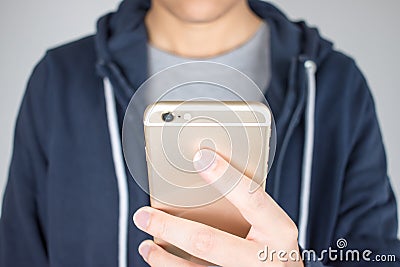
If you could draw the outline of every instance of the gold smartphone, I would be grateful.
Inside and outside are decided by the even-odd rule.
[[[255,185],[265,187],[265,181],[268,171],[269,140],[271,133],[271,113],[268,107],[261,103],[257,102],[225,101],[161,101],[148,106],[144,114],[144,127],[146,147],[146,158],[147,164],[151,206],[176,216],[199,222],[241,237],[245,238],[249,232],[250,226],[237,209],[224,197],[242,177],[220,177],[226,185],[226,192],[219,191],[204,181],[193,166],[193,157],[198,150],[205,148],[211,149],[220,155],[234,167],[253,180]],[[194,262],[207,265],[211,264],[200,260],[161,240],[155,238],[155,242],[171,253]]]

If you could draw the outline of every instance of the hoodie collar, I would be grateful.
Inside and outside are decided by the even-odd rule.
[[[125,0],[120,5],[117,11],[106,15],[99,19],[95,39],[98,62],[97,68],[102,76],[108,76],[116,90],[115,94],[118,102],[125,110],[134,91],[147,79],[147,34],[144,21],[145,14],[150,7],[150,0]],[[274,99],[272,107],[275,115],[279,114],[285,98],[291,67],[293,60],[301,58],[314,60],[318,64],[324,53],[320,49],[325,47],[325,54],[331,46],[327,43],[321,44],[321,40],[316,30],[307,28],[303,22],[295,24],[289,21],[283,13],[270,4],[263,1],[250,0],[249,4],[253,11],[268,23],[271,33],[271,56],[272,78],[267,97],[270,102],[270,97]]]

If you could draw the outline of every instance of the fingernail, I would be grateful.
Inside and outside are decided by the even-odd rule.
[[[193,158],[193,163],[194,167],[197,171],[202,172],[207,170],[211,170],[213,169],[217,162],[216,158],[216,154],[214,151],[207,149],[202,149],[197,152]]]
[[[142,243],[139,247],[139,254],[145,259],[147,259],[151,248],[150,245],[146,244],[147,243]]]
[[[133,217],[133,220],[136,226],[142,229],[146,229],[148,226],[150,218],[150,213],[142,209],[138,209],[140,210],[136,211]]]

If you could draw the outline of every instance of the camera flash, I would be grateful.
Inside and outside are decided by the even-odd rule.
[[[191,114],[187,113],[184,114],[184,119],[186,120],[190,120],[191,118]]]

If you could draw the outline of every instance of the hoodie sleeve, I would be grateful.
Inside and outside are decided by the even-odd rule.
[[[29,81],[20,109],[16,124],[13,151],[9,173],[8,182],[5,190],[0,225],[0,266],[28,267],[43,267],[48,266],[46,251],[46,236],[43,205],[38,205],[45,196],[43,182],[46,177],[46,161],[44,141],[48,130],[46,126],[47,116],[45,95],[47,74],[46,61],[42,60],[35,68]]]
[[[400,259],[400,243],[397,237],[397,230],[398,226],[396,201],[387,174],[387,166],[384,146],[372,96],[364,77],[358,68],[354,67],[353,81],[350,90],[352,95],[349,99],[351,114],[345,114],[350,117],[351,144],[342,189],[340,207],[333,241],[344,237],[348,245],[345,249],[371,250],[373,254],[369,255],[371,266],[376,266],[381,256],[388,257],[396,257],[395,262],[390,261],[384,262],[382,266],[398,266]],[[333,263],[332,266],[369,266],[367,261],[355,262]]]

